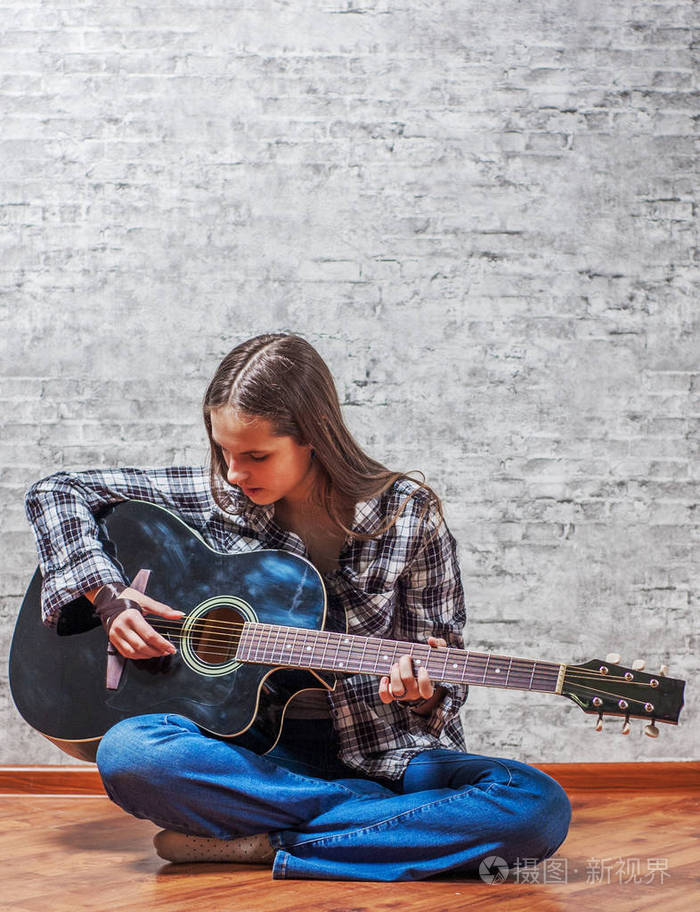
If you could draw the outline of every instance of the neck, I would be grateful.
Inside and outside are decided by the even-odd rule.
[[[284,665],[294,667],[382,675],[389,674],[392,666],[402,654],[409,654],[419,663],[426,667],[432,679],[438,681],[554,693],[561,692],[561,678],[565,666],[555,663],[484,653],[450,647],[434,649],[427,645],[302,628],[284,627],[258,623],[245,623],[236,654],[239,660],[256,663]]]
[[[313,460],[310,460],[308,470],[295,489],[275,503],[275,510],[287,515],[297,515],[301,513],[309,513],[316,512],[321,508],[315,496],[318,487],[319,479],[318,468]]]

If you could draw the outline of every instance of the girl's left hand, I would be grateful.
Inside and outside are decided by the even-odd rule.
[[[413,660],[411,655],[404,654],[392,665],[389,676],[383,676],[380,681],[378,694],[382,702],[388,704],[396,700],[403,702],[412,702],[420,699],[429,700],[435,693],[435,689],[425,665],[419,666],[417,675],[414,674]],[[446,647],[447,643],[444,639],[430,636],[427,643],[433,648]]]

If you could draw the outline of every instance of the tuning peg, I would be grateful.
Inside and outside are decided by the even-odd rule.
[[[633,662],[632,666],[633,670],[640,671],[645,668],[645,660],[638,659]]]
[[[598,719],[595,726],[595,731],[599,732],[602,731],[603,725],[603,715],[601,712],[598,717]]]
[[[653,721],[644,727],[644,733],[650,737],[657,738],[659,734],[659,730],[655,725]]]
[[[666,675],[668,671],[668,666],[666,665],[662,665],[660,669],[659,674],[662,676],[666,676]]]
[[[628,735],[630,731],[630,725],[629,718],[626,718],[622,728],[621,733],[624,735]]]
[[[613,664],[618,664],[621,658],[619,654],[615,653],[609,653],[606,657],[606,662]]]

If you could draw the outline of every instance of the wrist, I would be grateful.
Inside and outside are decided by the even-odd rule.
[[[119,583],[108,583],[100,585],[95,588],[83,593],[84,597],[94,605],[96,600],[100,595],[104,598],[106,591],[110,590],[113,597],[122,592],[126,588],[125,584]]]
[[[130,608],[135,608],[140,611],[140,606],[133,600],[126,598],[120,598],[121,593],[127,588],[124,584],[109,583],[102,586],[95,594],[93,600],[94,613],[99,619],[108,635],[112,623],[117,616]]]

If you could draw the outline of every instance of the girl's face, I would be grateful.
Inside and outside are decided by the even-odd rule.
[[[245,415],[228,407],[222,407],[211,412],[212,435],[215,443],[220,447],[227,469],[227,479],[229,483],[240,487],[245,495],[256,504],[268,505],[284,499],[290,505],[306,501],[312,488],[315,474],[312,461],[310,445],[299,445],[291,436],[275,436],[270,421],[264,418]]]

